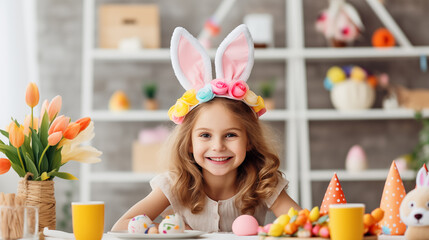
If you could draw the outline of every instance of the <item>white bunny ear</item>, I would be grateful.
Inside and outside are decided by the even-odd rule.
[[[197,90],[201,88],[212,80],[212,76],[210,59],[208,55],[197,39],[196,39],[185,29],[181,27],[177,27],[174,31],[172,36],[170,49],[172,65],[176,76],[185,90],[193,89]]]
[[[254,58],[254,45],[249,31],[246,25],[242,24],[235,28],[222,42],[217,50],[215,59],[216,73],[216,78],[223,78],[229,80],[240,80],[247,81],[251,72],[253,66]]]
[[[424,167],[422,167],[417,174],[416,181],[417,187],[429,186],[429,176],[428,178],[427,173]]]

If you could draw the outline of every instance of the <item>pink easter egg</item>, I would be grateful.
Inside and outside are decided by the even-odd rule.
[[[232,229],[233,233],[239,236],[244,236],[255,235],[257,234],[259,225],[257,221],[253,216],[249,215],[241,215],[235,219],[232,225]]]

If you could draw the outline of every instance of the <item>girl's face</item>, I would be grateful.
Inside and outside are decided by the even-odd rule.
[[[193,154],[195,161],[203,170],[203,175],[207,176],[207,174],[215,176],[226,176],[232,173],[235,175],[237,167],[241,165],[245,158],[248,142],[246,132],[239,120],[224,105],[217,103],[213,103],[199,113],[198,117],[192,130],[192,145],[190,150]]]

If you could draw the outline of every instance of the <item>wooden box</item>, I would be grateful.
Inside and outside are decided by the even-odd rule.
[[[162,144],[163,143],[142,144],[137,141],[133,142],[132,155],[132,168],[134,172],[160,173],[168,170],[167,163],[162,160],[159,155]]]
[[[136,4],[132,5],[118,4],[108,4],[99,6],[99,48],[117,48],[121,40],[127,39],[138,38],[142,47],[145,48],[160,48],[160,29],[159,10],[157,5],[153,4]]]

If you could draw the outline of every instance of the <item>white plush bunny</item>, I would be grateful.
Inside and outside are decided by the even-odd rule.
[[[429,177],[426,172],[425,168],[421,168],[417,175],[416,181],[417,185],[416,188],[408,193],[403,200],[400,207],[400,218],[408,227],[405,233],[405,238],[408,240],[420,240],[429,239]]]
[[[171,120],[178,124],[182,122],[187,113],[200,103],[209,101],[215,97],[224,97],[245,102],[259,116],[265,113],[266,109],[262,98],[251,91],[246,83],[252,70],[254,59],[254,45],[249,31],[246,25],[242,24],[235,28],[222,42],[217,50],[215,59],[216,79],[212,79],[212,72],[210,59],[208,55],[197,39],[192,36],[188,31],[181,27],[177,27],[173,33],[170,50],[173,69],[175,74],[183,88],[188,91],[169,109],[169,116]]]

